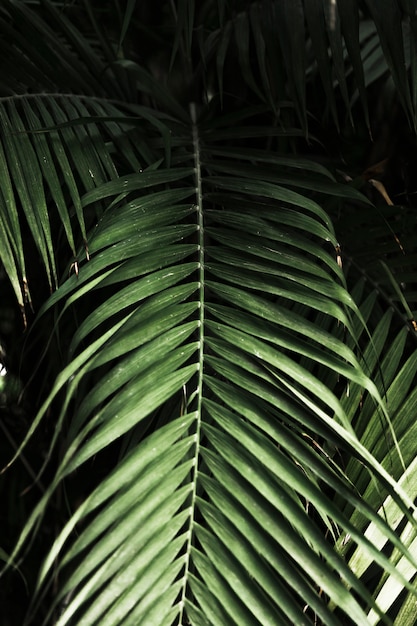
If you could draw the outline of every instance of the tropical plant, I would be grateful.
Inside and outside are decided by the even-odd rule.
[[[410,179],[417,99],[416,6],[414,0],[311,0],[123,2],[3,0],[0,9],[0,226],[2,363],[0,392],[3,466],[2,487],[10,521],[2,541],[5,618],[12,624],[24,621],[15,597],[25,589],[25,624],[113,626],[340,624],[415,624],[417,547],[414,500],[417,494],[416,443],[416,258],[414,192]],[[389,117],[411,145],[406,162],[393,173],[397,153],[379,128]],[[7,326],[15,299],[21,316]]]

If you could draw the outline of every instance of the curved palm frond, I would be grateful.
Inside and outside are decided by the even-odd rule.
[[[159,137],[164,125],[157,117],[139,107],[132,107],[129,119],[120,108],[105,100],[61,94],[54,97],[39,95],[20,99],[16,102],[11,98],[3,102],[0,115],[3,131],[3,145],[1,153],[3,161],[2,225],[3,263],[13,285],[22,309],[30,297],[22,243],[22,226],[17,214],[22,206],[29,230],[38,248],[52,288],[58,284],[56,263],[51,226],[55,219],[54,211],[58,213],[74,262],[78,262],[79,252],[75,244],[79,237],[75,229],[81,234],[88,258],[86,220],[101,214],[99,204],[95,204],[91,215],[86,214],[80,198],[83,192],[118,178],[118,169],[127,166],[138,171],[144,164],[155,161],[150,144],[142,152],[144,127],[149,137],[156,129]],[[111,152],[119,141],[123,143],[123,163],[114,162]],[[138,124],[128,135],[123,131],[123,121],[131,126],[136,118]],[[97,120],[104,124],[104,133],[98,131]],[[29,158],[31,165],[29,169],[25,165]]]
[[[410,495],[414,493],[415,475],[415,454],[411,443],[415,426],[413,416],[417,399],[415,385],[417,363],[415,350],[410,350],[410,329],[404,324],[396,336],[394,329],[398,327],[398,321],[392,309],[386,311],[378,323],[372,336],[372,342],[364,353],[364,362],[374,380],[380,379],[379,387],[384,390],[384,401],[390,413],[391,430],[387,428],[368,396],[363,397],[360,389],[354,385],[343,404],[348,414],[356,414],[355,429],[364,445],[392,475],[396,477]],[[380,506],[380,512],[399,532],[411,551],[415,552],[415,535],[414,524],[408,524],[393,501],[369,476],[359,472],[352,462],[346,464],[346,473],[367,501],[375,510]],[[410,579],[414,577],[415,569],[407,566],[398,552],[390,549],[386,536],[378,531],[372,523],[368,525],[358,510],[344,509],[356,526],[362,527],[366,536],[377,542],[381,550],[386,550],[396,568]],[[376,576],[375,595],[386,613],[403,591],[388,573],[383,573],[379,581]],[[370,565],[369,559],[358,549],[351,553],[349,561],[352,569],[361,577]],[[363,302],[362,311],[368,316],[374,315],[378,308],[377,300],[382,296],[374,290]],[[402,464],[397,463],[393,457],[392,432],[397,438],[402,457]],[[345,554],[349,551],[349,537],[340,539]],[[372,610],[369,617],[370,623],[378,623],[378,618]],[[400,624],[406,617],[400,612],[395,623]],[[393,342],[387,347],[387,336],[393,336]],[[359,401],[362,407],[358,414],[356,407]]]
[[[236,132],[221,128],[191,126],[192,132],[174,137],[171,168],[153,168],[102,184],[81,196],[84,209],[99,202],[107,206],[88,239],[90,260],[80,261],[78,273],[65,281],[46,305],[62,308],[61,316],[88,297],[84,318],[68,346],[70,361],[58,380],[45,408],[59,390],[68,387],[59,422],[68,421],[68,447],[51,489],[120,437],[135,433],[135,444],[71,518],[49,554],[38,585],[45,583],[58,556],[64,583],[51,611],[65,605],[59,625],[82,619],[89,623],[162,623],[204,613],[219,625],[229,619],[270,623],[303,619],[303,601],[327,623],[339,623],[320,599],[320,587],[337,607],[360,623],[366,623],[365,612],[347,588],[353,587],[365,603],[379,611],[365,588],[323,537],[323,524],[337,535],[343,528],[371,559],[395,577],[395,569],[326,495],[322,485],[344,494],[344,501],[377,526],[404,553],[404,546],[337,470],[309,442],[323,439],[356,457],[380,477],[393,495],[393,482],[356,438],[350,420],[334,393],[337,375],[368,389],[378,403],[378,393],[349,348],[323,327],[310,321],[306,311],[322,311],[351,332],[356,306],[343,285],[344,279],[331,248],[338,247],[330,222],[319,204],[297,190],[359,198],[357,192],[334,182],[328,173],[313,164],[302,181],[298,175],[301,163],[254,151],[239,151],[223,143]],[[78,539],[68,541],[76,524],[86,524]],[[36,510],[23,539],[42,512],[44,505]],[[318,513],[316,524],[307,513],[311,505]],[[322,384],[327,371],[334,384]],[[296,303],[304,309],[303,316],[295,311]]]

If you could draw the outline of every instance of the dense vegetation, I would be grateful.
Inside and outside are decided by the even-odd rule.
[[[208,625],[222,626],[414,624],[417,619],[415,583],[417,552],[414,500],[417,494],[416,347],[417,256],[416,213],[417,6],[415,0],[204,0],[100,1],[3,0],[0,7],[0,354],[1,559],[0,609],[3,626],[39,625],[132,626]]]

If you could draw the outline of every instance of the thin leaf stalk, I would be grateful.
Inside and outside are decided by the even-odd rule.
[[[179,626],[183,624],[187,586],[187,581],[191,564],[191,554],[193,538],[193,524],[195,517],[197,494],[198,466],[200,454],[201,420],[203,397],[204,353],[205,313],[205,287],[204,228],[202,182],[200,152],[200,142],[197,121],[196,103],[190,103],[190,112],[192,123],[192,136],[194,156],[196,206],[197,212],[198,236],[199,272],[199,347],[197,383],[196,388],[190,398],[189,403],[195,400],[197,407],[196,416],[194,457],[195,461],[192,471],[192,486],[190,508],[189,527],[185,558],[184,581],[180,603]]]

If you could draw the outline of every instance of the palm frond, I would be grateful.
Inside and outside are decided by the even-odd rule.
[[[79,251],[74,243],[81,233],[87,257],[86,211],[81,202],[83,191],[91,190],[118,177],[118,168],[126,165],[114,160],[112,154],[118,141],[123,143],[123,157],[134,170],[153,158],[150,148],[143,155],[140,138],[144,125],[164,130],[163,123],[150,113],[142,110],[140,119],[134,114],[127,121],[126,112],[109,102],[63,94],[55,97],[36,96],[14,100],[10,98],[1,105],[0,118],[3,130],[1,152],[3,164],[2,209],[1,214],[4,251],[3,263],[15,289],[16,295],[22,308],[30,298],[25,260],[22,255],[22,226],[18,217],[19,207],[22,206],[31,235],[39,250],[51,287],[56,287],[58,282],[56,261],[52,238],[51,223],[55,222],[55,215],[49,215],[53,210],[58,213],[74,262],[78,263]],[[97,200],[89,217],[101,214],[101,209]],[[104,125],[104,133],[98,131],[97,119]],[[128,123],[132,133],[126,133],[122,127]],[[24,166],[29,158],[30,168]]]
[[[389,429],[369,397],[363,396],[358,387],[354,385],[343,403],[347,412],[357,416],[355,420],[355,431],[359,434],[361,441],[393,476],[397,476],[399,481],[410,494],[414,494],[415,476],[415,455],[410,441],[413,437],[414,425],[413,415],[415,410],[416,396],[415,383],[417,367],[416,353],[408,349],[410,331],[405,324],[394,338],[392,343],[387,349],[387,336],[394,336],[393,328],[399,326],[392,310],[388,310],[376,326],[372,339],[364,353],[364,364],[369,370],[374,380],[379,380],[379,386],[384,392],[384,401],[389,410],[391,423]],[[360,472],[351,460],[346,466],[346,472],[352,482],[371,506],[375,509],[380,508],[380,514],[401,533],[402,538],[413,553],[415,550],[415,533],[414,524],[407,523],[390,496],[386,497],[385,491],[368,475]],[[368,525],[359,511],[349,507],[345,510],[356,526],[363,527],[365,535],[375,541],[381,550],[386,550],[396,568],[410,579],[414,577],[415,571],[413,567],[407,567],[401,556],[395,549],[391,551],[389,542],[384,534],[379,532],[372,523]],[[402,593],[402,588],[385,572],[376,583],[376,595],[386,613]],[[371,564],[359,548],[350,556],[350,563],[354,571],[361,577]],[[375,312],[380,294],[375,291],[363,302],[362,309],[367,317]],[[398,444],[402,457],[402,463],[398,463],[393,450],[393,432],[398,440]],[[340,540],[343,552],[347,553],[349,549],[349,536]],[[371,623],[378,623],[378,617],[371,610],[369,619]],[[359,402],[361,407],[360,412],[356,408]]]
[[[53,546],[40,576],[39,591],[51,576],[51,567],[59,557],[59,576],[64,581],[51,612],[65,605],[58,625],[82,619],[90,623],[136,623],[154,619],[156,624],[205,613],[217,624],[231,616],[240,623],[280,623],[301,618],[304,601],[328,623],[339,623],[320,599],[320,592],[358,623],[366,623],[365,611],[347,588],[352,587],[365,604],[379,612],[367,590],[323,536],[320,521],[313,524],[307,509],[314,507],[320,520],[333,520],[335,532],[346,531],[371,560],[395,577],[395,568],[333,503],[321,485],[345,494],[346,505],[356,509],[407,555],[396,536],[343,476],[307,441],[324,439],[353,455],[380,479],[402,509],[391,478],[358,441],[348,416],[331,386],[322,384],[326,371],[369,390],[378,404],[378,393],[351,350],[332,333],[310,322],[305,311],[327,311],[327,315],[352,333],[356,306],[344,287],[344,277],[335,259],[337,241],[325,211],[304,192],[358,199],[357,191],[337,184],[326,171],[313,165],[301,182],[297,174],[301,164],[256,151],[238,159],[231,144],[236,131],[200,129],[194,119],[191,134],[174,135],[171,168],[157,167],[106,182],[83,193],[81,200],[84,210],[99,203],[105,207],[88,237],[89,260],[79,261],[78,274],[66,279],[44,308],[59,307],[62,319],[88,295],[87,313],[67,348],[69,360],[32,428],[36,427],[52,399],[66,387],[66,397],[58,423],[67,422],[68,446],[51,489],[118,439],[135,432],[135,444],[71,518]],[[22,536],[22,541],[43,512],[50,490]],[[80,522],[86,527],[74,541],[71,531]],[[278,582],[279,597],[270,584],[271,576]],[[287,313],[298,304],[305,314]],[[243,537],[240,519],[244,510],[246,530]],[[87,549],[90,557],[77,564]]]

